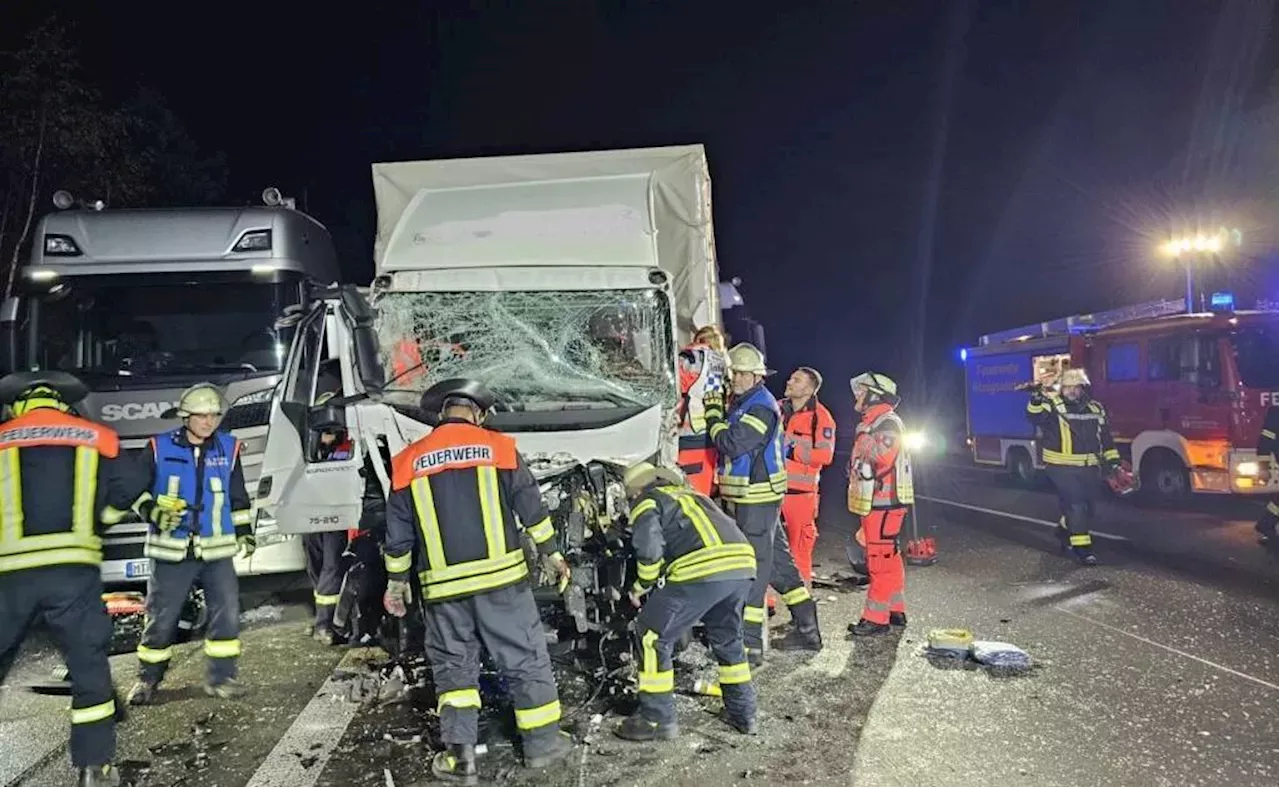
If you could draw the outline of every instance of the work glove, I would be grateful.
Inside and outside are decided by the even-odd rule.
[[[628,594],[628,600],[635,609],[640,609],[643,604],[643,598],[648,593],[649,587],[641,588],[637,586],[633,586],[631,590]]]
[[[549,569],[549,573],[554,574],[557,582],[557,588],[558,592],[563,593],[567,588],[571,579],[571,571],[567,562],[561,553],[556,552],[546,557],[546,561]]]
[[[140,512],[148,522],[152,523],[163,532],[171,531],[180,525],[188,507],[186,501],[180,497],[165,494],[157,497],[153,500],[144,502],[140,508]]]
[[[383,599],[384,609],[394,617],[401,618],[407,614],[407,609],[412,597],[410,586],[408,580],[389,580]]]
[[[256,537],[251,534],[247,534],[237,537],[237,543],[240,548],[241,554],[244,558],[249,558],[256,552]]]
[[[725,402],[723,392],[716,388],[711,388],[704,392],[703,403],[706,418],[723,418]]]

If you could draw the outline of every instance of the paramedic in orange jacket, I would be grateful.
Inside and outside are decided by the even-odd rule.
[[[714,445],[708,435],[702,406],[703,394],[710,388],[723,386],[725,339],[716,326],[705,326],[697,331],[692,343],[680,351],[679,378],[681,397],[679,408],[680,417],[677,462],[691,487],[703,495],[713,496],[718,459]]]
[[[811,583],[813,550],[818,534],[816,523],[819,501],[819,480],[821,469],[831,463],[834,457],[835,423],[831,413],[816,397],[823,381],[820,373],[809,367],[799,367],[787,381],[781,406],[784,423],[783,445],[788,481],[787,491],[782,504],[781,514],[790,546],[798,568],[806,584]]]
[[[899,402],[896,383],[885,375],[869,372],[851,379],[856,410],[860,415],[851,458],[848,497],[849,510],[860,518],[859,542],[865,546],[869,583],[861,621],[848,627],[853,636],[883,634],[893,626],[906,626],[904,595],[905,571],[898,545],[898,538],[909,507],[914,501],[910,458],[903,444],[905,429],[895,410]]]

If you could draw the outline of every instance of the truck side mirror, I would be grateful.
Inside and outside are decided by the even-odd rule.
[[[384,384],[386,377],[379,358],[377,336],[374,328],[375,312],[363,295],[353,285],[345,285],[341,288],[340,295],[344,311],[351,321],[355,366],[365,390],[370,391],[376,390]]]

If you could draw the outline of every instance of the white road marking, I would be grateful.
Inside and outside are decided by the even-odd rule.
[[[321,776],[330,757],[360,707],[359,703],[346,700],[348,683],[331,677],[327,679],[259,767],[246,787],[312,787]],[[303,767],[303,757],[312,761],[309,767]]]
[[[1274,690],[1280,690],[1280,685],[1252,676],[1217,663],[1141,636],[1112,625],[1108,624],[1058,606],[1056,610],[1062,613],[1105,629],[1131,638],[1174,654],[1182,656],[1226,673],[1245,679]]]
[[[1058,528],[1060,523],[1041,519],[949,500],[916,494],[917,499],[966,509],[974,511],[1030,523],[1052,528]],[[1093,530],[1092,535],[1099,538],[1116,541],[1131,541],[1128,537],[1120,535]]]

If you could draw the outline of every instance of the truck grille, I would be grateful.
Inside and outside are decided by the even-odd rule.
[[[103,549],[103,561],[135,560],[144,558],[144,544],[140,541],[128,543],[115,543],[104,540]]]

